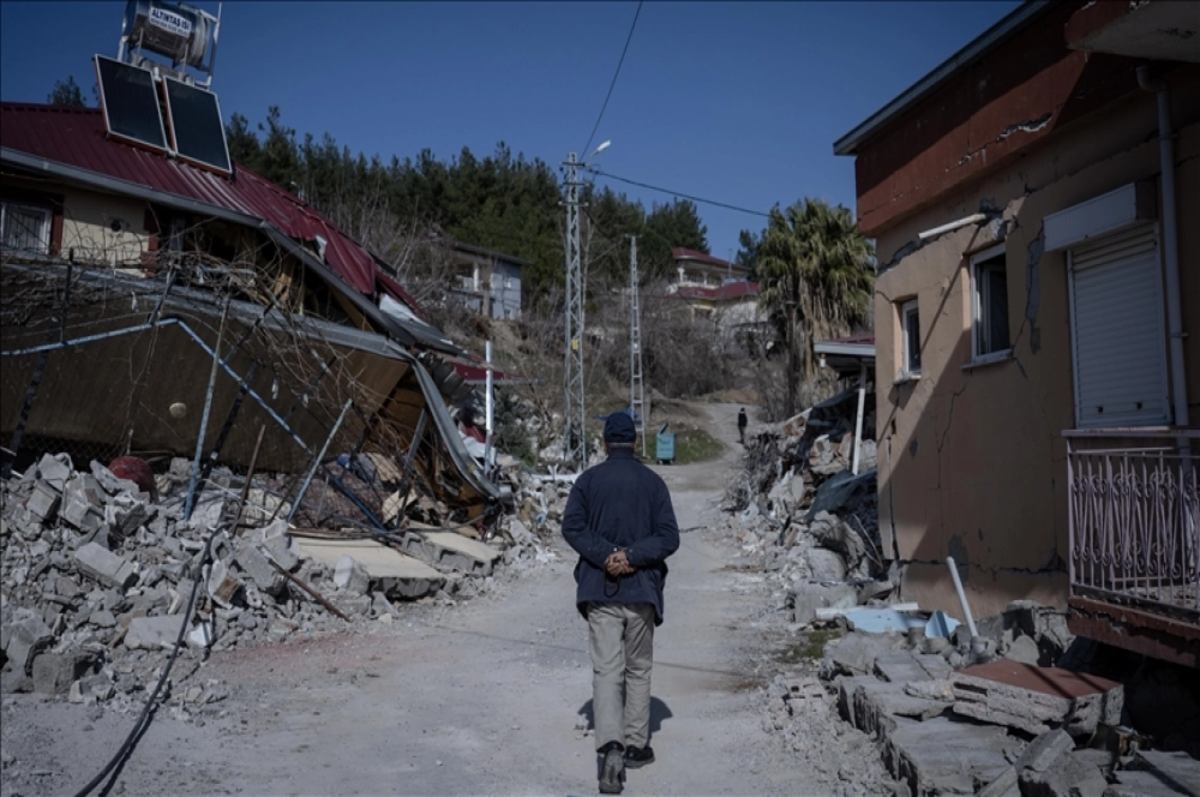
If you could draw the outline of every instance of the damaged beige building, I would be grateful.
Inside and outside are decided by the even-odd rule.
[[[1143,3],[1066,1],[1022,5],[834,144],[836,154],[855,156],[859,225],[877,244],[880,260],[875,302],[880,528],[889,554],[904,564],[903,595],[926,609],[959,610],[945,558],[956,559],[972,611],[990,616],[1021,597],[1069,608],[1075,632],[1166,659],[1200,666],[1200,543],[1197,538],[1200,377],[1200,185],[1200,17],[1194,4],[1152,0]]]

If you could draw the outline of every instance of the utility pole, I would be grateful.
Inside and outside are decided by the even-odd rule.
[[[564,457],[567,463],[578,465],[580,472],[587,466],[585,429],[583,346],[584,323],[579,216],[579,192],[578,163],[576,153],[570,152],[566,164],[566,197],[565,202],[567,219],[565,248],[566,256],[564,409]]]
[[[630,387],[631,392],[630,407],[635,419],[641,421],[641,444],[643,458],[647,455],[646,429],[649,423],[649,411],[645,402],[642,345],[640,322],[639,277],[638,273],[636,236],[630,234],[631,248],[631,264],[630,269],[631,277],[630,292],[631,314],[630,337],[631,356]]]

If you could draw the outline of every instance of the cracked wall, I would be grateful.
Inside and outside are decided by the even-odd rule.
[[[1066,253],[1044,251],[1044,217],[1138,179],[1156,179],[1160,171],[1154,96],[1137,92],[1090,118],[1088,124],[1060,132],[1037,151],[974,182],[879,236],[878,251],[897,253],[877,281],[875,305],[878,382],[877,411],[880,449],[890,453],[879,462],[880,524],[885,546],[905,562],[903,598],[961,615],[944,560],[948,554],[966,566],[964,585],[976,614],[999,612],[1011,600],[1025,598],[1058,605],[1066,603],[1068,546],[1065,444],[1061,432],[1075,426]],[[1187,220],[1200,218],[1200,69],[1173,81],[1184,328],[1200,334],[1200,226]],[[970,254],[1005,242],[1011,357],[983,365],[971,366]],[[921,378],[893,383],[900,365],[901,329],[897,303],[916,297],[921,319]],[[964,228],[918,245],[917,233],[975,213],[991,201],[1003,212],[999,223]],[[1200,343],[1185,346],[1190,405],[1200,403]]]

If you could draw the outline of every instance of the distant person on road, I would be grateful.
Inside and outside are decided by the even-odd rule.
[[[635,426],[628,413],[610,414],[604,428],[605,461],[583,472],[572,488],[562,522],[563,537],[581,555],[575,569],[578,609],[588,622],[593,673],[593,708],[596,750],[604,758],[598,788],[602,794],[621,794],[625,767],[638,768],[654,761],[649,734],[654,629],[663,620],[663,588],[668,570],[665,560],[679,548],[679,532],[669,492],[662,478],[634,458]]]
[[[743,446],[745,443],[745,431],[748,424],[748,420],[745,408],[741,408],[738,415],[737,422],[740,441]]]

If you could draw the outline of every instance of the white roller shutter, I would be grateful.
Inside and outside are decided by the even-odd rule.
[[[1080,428],[1158,425],[1170,422],[1161,273],[1156,228],[1152,225],[1143,225],[1070,250],[1072,326],[1077,424]]]

